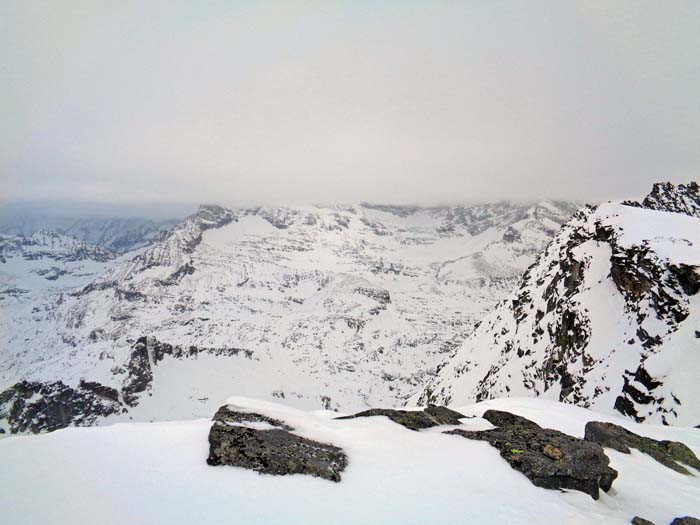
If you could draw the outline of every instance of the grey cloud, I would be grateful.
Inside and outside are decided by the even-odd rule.
[[[643,194],[653,180],[697,180],[700,163],[700,4],[696,2],[517,2],[278,2],[260,6],[258,2],[117,2],[73,1],[43,3],[5,1],[1,9],[0,166],[4,199],[58,199],[130,202],[221,202],[225,204],[370,201],[427,203],[560,197],[594,200]]]

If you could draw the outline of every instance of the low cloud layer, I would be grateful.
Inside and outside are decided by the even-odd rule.
[[[325,202],[447,203],[549,197],[591,200],[642,195],[655,180],[683,181],[700,178],[700,3],[693,1],[566,2],[536,1],[482,2],[282,2],[276,3],[242,2],[41,2],[9,0],[0,9],[0,114],[0,171],[4,199],[60,199],[125,202],[219,202],[227,204]]]

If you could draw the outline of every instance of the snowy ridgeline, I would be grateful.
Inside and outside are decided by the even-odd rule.
[[[414,401],[441,403],[456,403],[505,396],[539,396],[588,407],[607,413],[621,413],[637,421],[694,426],[700,424],[700,281],[700,196],[696,183],[687,186],[657,185],[643,203],[609,203],[579,211],[560,231],[508,298],[493,310]]]
[[[0,390],[6,413],[15,405],[18,416],[4,427],[13,432],[45,430],[72,424],[82,425],[133,419],[148,420],[209,416],[231,391],[310,408],[357,409],[371,405],[396,406],[421,389],[425,381],[471,331],[475,322],[514,287],[523,272],[578,206],[564,201],[530,204],[499,203],[461,208],[431,208],[372,206],[232,209],[205,205],[151,245],[107,261],[31,257],[28,246],[6,251],[6,262],[0,265],[0,346]]]
[[[209,524],[234,523],[257,524],[346,524],[371,523],[411,525],[468,523],[489,524],[587,524],[626,525],[637,515],[662,525],[679,516],[700,516],[700,478],[671,470],[636,449],[628,455],[608,448],[604,449],[618,475],[611,489],[596,501],[583,492],[550,490],[534,486],[525,476],[510,467],[489,443],[442,433],[454,427],[439,426],[415,433],[383,417],[334,420],[340,414],[326,411],[304,412],[282,405],[236,397],[228,401],[245,410],[262,413],[293,426],[300,436],[342,447],[349,460],[339,483],[302,475],[273,476],[229,466],[207,466],[209,420],[151,423],[131,423],[99,428],[71,428],[40,436],[14,437],[0,441],[0,507],[4,524],[36,523],[121,525],[127,523]],[[700,454],[700,433],[697,429],[642,425],[552,401],[512,398],[454,408],[466,416],[480,416],[488,409],[504,410],[580,438],[588,421],[609,421],[651,438],[681,441]],[[478,417],[461,419],[464,430],[492,429],[491,423]]]

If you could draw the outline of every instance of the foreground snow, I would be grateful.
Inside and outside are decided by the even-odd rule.
[[[237,468],[207,466],[209,420],[160,423],[118,424],[110,427],[64,429],[47,435],[14,437],[0,441],[0,514],[4,524],[36,523],[105,524],[186,524],[256,523],[315,524],[319,523],[412,524],[472,523],[627,524],[635,514],[664,525],[679,515],[700,515],[700,478],[680,475],[635,450],[629,456],[607,449],[612,465],[620,473],[610,492],[597,501],[580,492],[560,492],[538,488],[509,466],[489,444],[441,434],[448,426],[415,433],[381,417],[337,421],[335,412],[304,412],[282,405],[242,398],[231,398],[229,403],[285,420],[297,429],[296,433],[343,447],[350,461],[340,483],[302,476],[272,477]],[[681,441],[700,453],[700,429],[642,425],[547,400],[510,398],[455,408],[466,415],[481,415],[488,407],[510,411],[534,420],[541,425],[582,437],[586,421],[612,421],[648,437]],[[488,421],[467,418],[463,428],[470,430],[490,428]]]

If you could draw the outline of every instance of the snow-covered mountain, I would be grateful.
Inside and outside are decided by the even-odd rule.
[[[0,324],[0,405],[5,427],[12,431],[38,430],[71,424],[91,424],[97,418],[150,420],[210,415],[231,392],[268,399],[276,398],[304,408],[355,409],[371,405],[400,406],[434,374],[436,366],[466,338],[482,315],[510,292],[526,268],[578,206],[569,202],[544,202],[533,204],[500,203],[469,207],[431,208],[364,205],[339,207],[229,209],[205,205],[150,246],[110,262],[101,273],[72,287],[48,290],[41,298],[14,298],[11,306],[4,303]]]
[[[115,217],[90,217],[76,218],[58,217],[31,214],[0,218],[0,234],[7,236],[15,236],[30,237],[39,232],[50,231],[67,237],[71,237],[91,245],[99,246],[111,252],[121,254],[150,245],[180,221],[172,219],[160,220],[141,218]]]
[[[638,421],[685,425],[700,425],[700,381],[700,273],[700,193],[697,183],[677,186],[659,183],[642,203],[609,203],[581,210],[565,225],[509,297],[496,307],[456,352],[418,398],[421,402],[458,403],[504,396],[538,396],[567,402],[609,413],[617,411]]]
[[[8,235],[0,234],[0,305],[16,304],[20,302],[36,306],[46,298],[46,294],[58,290],[69,289],[97,278],[108,268],[117,255],[106,248],[88,243],[56,232],[39,230],[29,235]]]

